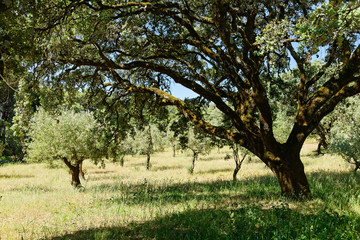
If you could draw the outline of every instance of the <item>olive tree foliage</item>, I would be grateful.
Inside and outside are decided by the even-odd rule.
[[[67,86],[81,86],[96,89],[104,89],[107,93],[122,92],[122,94],[149,93],[156,95],[161,103],[176,106],[190,122],[207,133],[232,141],[246,148],[261,159],[273,172],[277,178],[283,194],[292,198],[311,197],[309,186],[300,157],[300,151],[303,143],[324,117],[331,112],[340,101],[359,92],[360,48],[359,44],[360,12],[358,1],[329,1],[321,0],[309,1],[251,0],[243,1],[237,0],[185,1],[158,0],[146,2],[126,2],[116,3],[107,0],[81,1],[50,0],[38,3],[35,8],[37,18],[33,18],[34,28],[38,34],[34,42],[37,50],[43,54],[42,68],[51,70],[53,77],[44,79],[53,84],[59,82]],[[296,108],[290,132],[283,142],[278,141],[274,135],[274,114],[266,86],[271,85],[278,86],[277,75],[289,69],[290,58],[294,60],[299,71],[296,83]],[[225,129],[208,123],[185,102],[172,96],[169,87],[173,81],[200,95],[207,103],[211,102],[232,121],[233,129]],[[320,51],[325,52],[324,61],[315,74],[307,74],[306,69]],[[330,68],[336,69],[331,75],[324,74]]]
[[[195,164],[199,157],[199,155],[208,155],[213,147],[212,142],[210,136],[202,131],[201,129],[197,128],[190,123],[187,124],[187,129],[184,134],[180,137],[180,143],[183,149],[187,149],[191,151],[192,155],[192,161],[190,169],[189,167],[189,171],[192,175],[193,173],[195,168]]]
[[[146,155],[147,159],[146,164],[146,169],[149,170],[150,166],[151,155],[156,152],[163,151],[166,144],[166,132],[161,132],[155,124],[148,124],[150,125],[140,128],[136,128],[135,133],[131,136],[130,134],[124,143],[129,145],[129,147],[133,153],[137,154]]]
[[[179,143],[179,147],[183,150],[189,150],[192,155],[192,161],[189,170],[191,174],[193,173],[195,168],[195,164],[199,157],[199,155],[204,155],[209,154],[214,145],[211,136],[206,133],[202,130],[193,125],[191,122],[187,122],[183,116],[178,114],[178,120],[172,123],[171,128]]]
[[[101,146],[98,136],[95,135],[97,123],[93,116],[90,112],[81,112],[77,113],[73,111],[63,111],[60,115],[56,116],[51,115],[43,109],[41,107],[34,115],[31,121],[28,134],[31,140],[27,143],[27,154],[26,159],[29,161],[44,162],[63,161],[70,170],[72,175],[72,185],[76,187],[80,186],[80,181],[79,176],[81,169],[82,163],[85,159],[93,157],[97,154],[96,150]]]
[[[356,96],[356,97],[348,99],[343,103],[336,109],[336,121],[334,122],[330,132],[331,135],[329,147],[330,152],[338,154],[341,156],[348,162],[355,165],[354,171],[357,171],[360,167],[360,96]]]
[[[171,147],[172,151],[172,157],[175,157],[176,155],[176,151],[180,148],[179,144],[179,140],[175,133],[171,128],[172,123],[170,122],[168,126],[167,125],[166,134],[166,138],[167,144]]]

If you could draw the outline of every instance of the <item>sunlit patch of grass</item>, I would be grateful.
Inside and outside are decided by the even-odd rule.
[[[154,154],[151,159],[152,167],[149,171],[145,170],[146,157],[141,156],[126,157],[124,168],[117,163],[106,162],[105,170],[86,161],[84,165],[87,181],[82,181],[85,191],[74,190],[70,184],[70,176],[68,170],[64,167],[49,168],[47,164],[24,164],[0,166],[0,239],[50,239],[57,235],[59,239],[186,239],[356,239],[360,237],[358,224],[354,224],[359,221],[360,199],[359,176],[350,171],[348,164],[339,158],[328,155],[319,156],[311,154],[316,148],[316,142],[306,144],[302,155],[314,199],[306,202],[296,202],[283,199],[276,179],[268,168],[254,156],[250,162],[245,161],[239,173],[237,182],[232,182],[232,175],[235,164],[232,159],[224,160],[226,154],[231,154],[231,149],[224,148],[218,153],[216,149],[209,155],[203,156],[196,162],[194,175],[186,170],[191,164],[191,155],[178,152],[176,157],[172,157],[171,151]]]

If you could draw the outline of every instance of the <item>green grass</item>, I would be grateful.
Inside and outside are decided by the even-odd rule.
[[[191,163],[191,157],[182,153],[172,159],[170,152],[160,153],[152,157],[152,167],[150,171],[145,170],[145,157],[128,157],[123,168],[117,164],[107,163],[106,169],[100,169],[89,162],[85,164],[88,180],[83,182],[84,191],[73,190],[70,184],[70,176],[65,168],[49,167],[45,164],[6,164],[0,167],[0,239],[165,239],[360,239],[360,176],[352,172],[351,167],[342,160],[331,155],[317,156],[313,153],[316,145],[309,141],[304,147],[302,155],[312,192],[313,200],[304,202],[287,201],[281,197],[277,181],[270,171],[258,160],[244,163],[236,183],[232,182],[233,161],[223,159],[230,150],[213,151],[211,155],[201,157],[196,164],[194,174],[189,174],[187,170]]]

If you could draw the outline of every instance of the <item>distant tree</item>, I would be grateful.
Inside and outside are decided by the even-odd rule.
[[[191,174],[194,172],[195,167],[195,163],[197,160],[200,154],[208,154],[213,146],[212,143],[211,137],[200,129],[197,128],[190,123],[187,123],[187,128],[182,130],[182,134],[179,135],[179,141],[180,145],[183,150],[190,150],[192,153],[192,161],[191,166],[189,170]]]
[[[231,123],[226,118],[225,114],[218,109],[216,107],[214,104],[208,104],[210,105],[203,110],[204,120],[208,122],[210,124],[214,126],[226,128],[231,128]],[[209,135],[211,138],[212,144],[217,147],[218,152],[220,152],[220,149],[227,145],[232,145],[231,141],[221,138],[218,137],[214,135]]]
[[[357,171],[360,167],[360,95],[352,98],[348,99],[338,107],[335,111],[337,117],[330,132],[331,135],[329,147],[330,152],[338,154],[344,158],[348,162],[355,165],[354,171]]]
[[[134,153],[138,154],[142,154],[146,155],[147,159],[146,164],[146,169],[148,170],[150,169],[150,165],[151,155],[156,152],[164,150],[164,149],[166,138],[165,132],[160,132],[156,125],[152,124],[149,125],[144,127],[140,129],[135,129],[135,133],[131,138],[126,140],[128,144],[129,144],[131,145],[131,149]],[[131,140],[132,137],[132,142]]]
[[[246,150],[242,157],[240,158],[239,154],[240,148],[241,147],[237,144],[234,143],[230,145],[230,146],[233,151],[233,155],[235,163],[235,168],[233,172],[233,181],[236,181],[237,179],[237,175],[242,166],[242,165],[244,161],[248,155],[248,151]]]
[[[179,147],[179,140],[177,136],[176,138],[175,132],[171,130],[171,124],[170,124],[167,129],[166,134],[166,139],[168,143],[171,147],[172,151],[172,157],[175,157],[176,155],[176,151]]]
[[[82,164],[85,159],[94,156],[96,156],[98,147],[99,138],[95,135],[96,131],[94,131],[97,124],[92,114],[88,112],[75,113],[74,111],[63,111],[60,115],[56,116],[51,115],[41,108],[35,113],[30,123],[29,136],[31,140],[28,144],[27,159],[30,161],[45,161],[51,163],[59,160],[63,161],[70,170],[72,177],[71,185],[75,187],[81,186],[80,177],[79,179]]]

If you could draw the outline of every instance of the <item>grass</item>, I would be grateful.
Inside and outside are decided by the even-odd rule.
[[[345,161],[330,155],[315,156],[316,143],[307,142],[302,151],[302,156],[314,199],[306,202],[293,202],[282,199],[277,181],[270,171],[257,159],[244,163],[236,183],[232,182],[232,173],[235,163],[231,160],[224,160],[225,154],[231,154],[230,150],[213,151],[210,156],[202,156],[196,164],[194,174],[190,175],[187,169],[191,163],[191,156],[179,153],[174,159],[169,151],[152,156],[152,167],[150,171],[145,170],[145,157],[127,157],[124,168],[117,164],[107,163],[105,169],[101,169],[88,162],[84,165],[88,178],[83,183],[84,191],[73,190],[70,184],[70,175],[64,167],[49,168],[46,164],[6,164],[0,167],[0,239],[185,239],[360,239],[360,233],[360,178]]]

